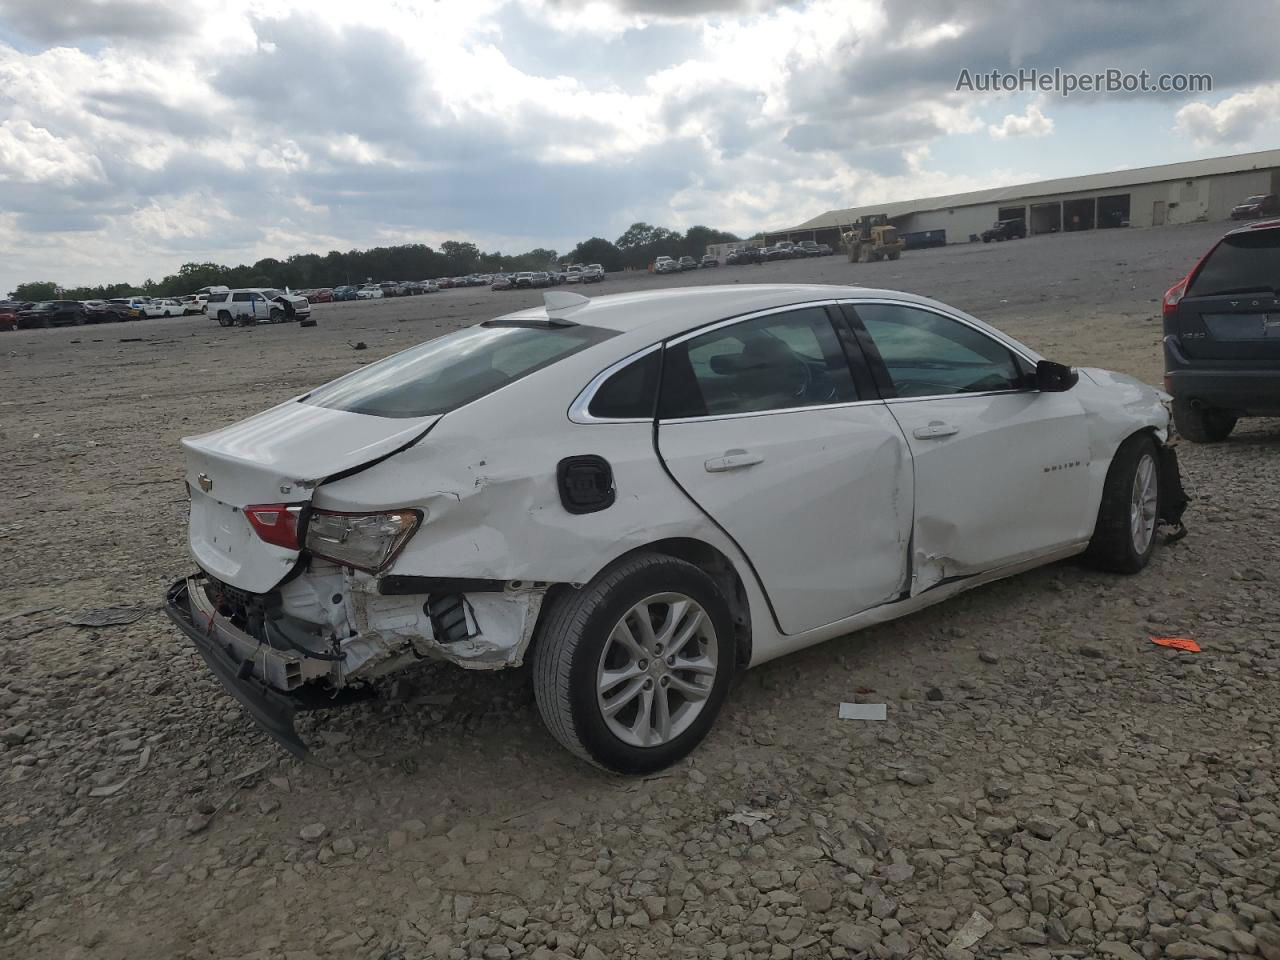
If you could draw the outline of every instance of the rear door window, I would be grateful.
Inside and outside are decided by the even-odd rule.
[[[1188,292],[1188,296],[1207,296],[1252,293],[1275,293],[1280,287],[1280,229],[1264,229],[1226,235],[1206,260],[1195,277]]]
[[[483,324],[450,334],[398,353],[311,392],[302,402],[328,408],[389,418],[412,418],[442,414],[473,401],[586,348],[616,335],[613,331],[584,326],[555,327],[511,322]]]
[[[800,408],[853,401],[859,399],[849,367],[825,307],[810,307],[766,315],[716,329],[668,348],[663,373],[661,415],[663,419],[727,415]]]

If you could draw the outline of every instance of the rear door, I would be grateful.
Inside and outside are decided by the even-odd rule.
[[[1280,228],[1252,229],[1226,235],[1201,264],[1177,309],[1175,333],[1189,359],[1213,361],[1214,366],[1246,369],[1273,368],[1280,365]]]
[[[900,596],[906,585],[906,561],[912,511],[911,458],[902,434],[867,376],[851,370],[840,334],[828,305],[782,308],[722,323],[671,342],[664,353],[657,447],[674,480],[743,550],[762,582],[783,632],[794,634],[825,625]]]

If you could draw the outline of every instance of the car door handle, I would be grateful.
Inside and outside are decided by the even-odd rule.
[[[940,421],[935,420],[924,426],[917,427],[913,431],[913,436],[918,439],[936,439],[956,435],[959,431],[959,427]]]
[[[763,457],[739,449],[726,451],[724,456],[707,460],[704,465],[707,472],[724,472],[749,467],[763,462]]]

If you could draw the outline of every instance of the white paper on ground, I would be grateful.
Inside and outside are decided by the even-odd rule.
[[[885,704],[848,703],[843,701],[839,707],[839,719],[883,721],[887,719],[887,708]]]

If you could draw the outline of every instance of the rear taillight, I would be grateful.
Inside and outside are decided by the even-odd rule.
[[[1176,312],[1178,305],[1185,295],[1189,279],[1189,275],[1179,281],[1166,291],[1163,298],[1162,317],[1169,317]]]
[[[381,513],[344,513],[313,509],[308,523],[306,547],[316,555],[343,565],[375,573],[380,572],[392,561],[422,522],[423,514],[414,508]]]
[[[247,505],[243,511],[255,533],[263,542],[293,550],[301,549],[299,538],[299,520],[302,507],[295,505],[281,504]]]

